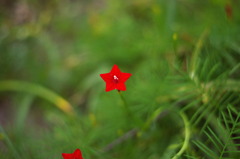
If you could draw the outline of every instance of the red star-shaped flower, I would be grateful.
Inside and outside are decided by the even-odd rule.
[[[82,156],[80,149],[77,149],[73,152],[75,153],[70,154],[64,153],[62,153],[62,157],[65,159],[83,159]]]
[[[114,65],[112,68],[112,69],[109,73],[101,74],[100,75],[102,79],[106,82],[106,92],[116,89],[120,91],[121,89],[121,91],[125,91],[126,89],[126,87],[124,83],[125,83],[132,74],[128,73],[125,73],[121,72],[117,65]]]

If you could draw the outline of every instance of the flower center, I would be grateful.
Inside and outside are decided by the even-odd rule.
[[[119,78],[115,75],[113,77],[113,83],[115,83],[115,84],[119,82]]]

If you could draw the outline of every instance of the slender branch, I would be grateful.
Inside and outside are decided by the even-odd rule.
[[[103,152],[107,152],[109,151],[118,145],[126,141],[130,138],[132,138],[136,136],[138,132],[139,131],[135,128],[129,131],[119,138],[113,141],[102,149]]]
[[[178,114],[182,117],[185,127],[185,137],[184,142],[180,150],[179,151],[172,159],[176,159],[180,157],[184,152],[187,148],[189,144],[191,134],[190,129],[190,124],[188,119],[186,115],[182,112],[181,112]]]
[[[103,148],[102,147],[102,152],[107,152],[126,141],[134,137],[137,137],[135,136],[139,133],[143,133],[141,132],[144,131],[148,128],[149,124],[148,123],[140,130],[136,128],[130,130],[120,137],[116,139],[109,144]],[[160,119],[164,117],[171,111],[168,110],[166,110],[162,112],[159,111],[158,115],[156,115],[154,119],[151,119],[151,121],[159,120]]]

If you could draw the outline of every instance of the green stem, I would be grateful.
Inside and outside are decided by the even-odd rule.
[[[19,154],[13,145],[11,141],[7,135],[6,134],[4,130],[0,124],[0,133],[2,133],[3,137],[3,138],[6,142],[7,145],[12,152],[12,156],[13,155],[15,159],[20,159],[20,155]]]
[[[185,127],[185,139],[183,144],[181,148],[178,153],[174,156],[173,157],[172,159],[178,159],[184,152],[187,148],[189,144],[191,133],[190,128],[190,124],[186,115],[182,112],[181,112],[178,114],[182,117]]]
[[[131,110],[130,112],[129,107],[123,95],[122,96],[122,92],[119,90],[118,89],[118,94],[119,94],[121,99],[123,103],[124,108],[127,115],[132,117]]]

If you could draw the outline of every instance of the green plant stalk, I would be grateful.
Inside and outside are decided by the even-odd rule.
[[[122,92],[119,90],[118,89],[118,94],[119,94],[121,99],[123,103],[124,108],[127,116],[130,116],[128,117],[133,118],[133,116],[130,110],[129,111],[129,107],[123,95],[122,96]]]
[[[182,112],[181,112],[178,114],[182,117],[185,127],[185,137],[184,142],[181,148],[178,153],[174,156],[173,157],[172,159],[178,159],[184,152],[187,148],[189,144],[191,134],[190,127],[190,123],[186,115]]]
[[[0,126],[0,134],[1,132],[3,136],[3,140],[5,140],[8,147],[12,153],[12,155],[13,155],[15,159],[21,159],[20,155],[19,154],[13,145],[11,141],[5,132],[1,125]]]
[[[52,103],[57,107],[64,112],[69,115],[73,115],[75,114],[73,108],[69,102],[60,96],[48,89],[41,86],[37,84],[27,82],[12,80],[8,80],[4,81],[0,81],[0,91],[15,91],[26,92],[31,94],[36,95],[45,99]]]
[[[179,114],[183,120],[185,127],[185,138],[182,146],[178,153],[175,156],[174,155],[172,159],[176,159],[182,155],[187,148],[189,144],[190,140],[191,133],[190,128],[190,123],[187,117],[183,112],[179,112]],[[163,108],[158,108],[158,109],[154,111],[150,117],[146,122],[143,127],[141,131],[147,131],[145,130],[149,128],[151,123],[159,116],[159,114],[163,112]],[[143,132],[139,132],[141,133]]]

